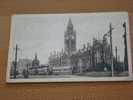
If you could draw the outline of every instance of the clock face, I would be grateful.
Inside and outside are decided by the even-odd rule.
[[[67,36],[66,39],[67,40],[70,38]]]
[[[65,37],[66,40],[70,39],[74,39],[76,38],[72,35],[70,36]]]
[[[72,34],[71,38],[74,39],[74,36]]]

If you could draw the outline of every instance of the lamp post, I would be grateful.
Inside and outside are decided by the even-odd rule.
[[[113,51],[112,38],[112,28],[113,30],[111,23],[109,26],[109,30],[110,42],[110,48],[111,52],[110,50],[111,62],[111,66],[112,74],[112,78],[114,75],[114,70],[113,57]]]
[[[124,65],[124,71],[128,70],[128,60],[127,47],[127,35],[126,26],[126,22],[123,23],[124,33],[123,37],[124,39],[124,47],[125,45],[124,50],[124,63],[125,67]]]
[[[14,69],[14,76],[12,77],[16,78],[17,74],[17,57],[18,49],[18,45],[16,43],[15,52],[15,56]]]

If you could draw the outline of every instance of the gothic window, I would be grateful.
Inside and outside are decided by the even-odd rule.
[[[71,45],[72,43],[72,48],[75,49],[76,42],[75,41],[75,40],[70,41],[72,42]]]
[[[65,44],[67,49],[69,48],[69,40],[65,40]]]

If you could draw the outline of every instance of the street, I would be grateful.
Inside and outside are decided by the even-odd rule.
[[[79,74],[79,73],[71,75],[60,75],[62,74],[58,75],[29,75],[27,79],[40,78],[74,78],[87,77],[111,77],[111,75],[112,77],[111,72],[87,72],[85,73],[80,74],[82,73]],[[121,77],[124,76],[128,76],[128,72],[120,72],[122,73],[117,74],[119,73],[115,74],[116,78],[117,76]],[[25,77],[21,74],[20,74],[19,75],[18,74],[16,78],[18,79],[21,79]],[[11,78],[13,78],[12,76]]]

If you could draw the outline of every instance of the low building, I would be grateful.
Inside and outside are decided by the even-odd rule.
[[[58,66],[52,68],[52,74],[55,75],[68,75],[72,74],[72,66],[61,66],[57,67]]]
[[[36,68],[33,67],[29,68],[29,74],[32,75],[48,75],[49,73],[49,66],[47,65],[41,65]]]
[[[22,58],[24,59],[19,59],[17,65],[17,69],[18,73],[22,74],[24,69],[27,70],[28,70],[28,68],[32,66],[32,60],[30,59]]]

